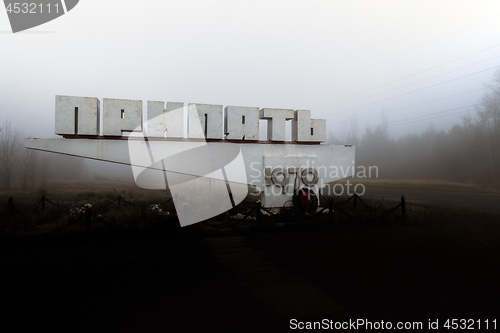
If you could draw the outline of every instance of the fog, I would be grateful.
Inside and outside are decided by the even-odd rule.
[[[347,142],[354,127],[360,141],[368,128],[375,130],[384,120],[389,139],[398,140],[410,134],[420,135],[431,126],[438,132],[447,133],[467,115],[474,115],[483,95],[487,92],[483,84],[490,81],[500,59],[500,3],[495,1],[190,1],[82,1],[70,12],[55,20],[23,32],[12,34],[5,10],[0,8],[0,121],[8,120],[28,137],[54,137],[54,95],[85,96],[103,98],[141,99],[145,110],[147,100],[302,109],[312,110],[312,118],[327,118],[327,131],[334,142]],[[86,161],[82,175],[132,175],[125,167]]]

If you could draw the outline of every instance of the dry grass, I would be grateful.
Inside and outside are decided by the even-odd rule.
[[[5,295],[0,303],[15,328],[21,325],[32,328],[56,322],[72,325],[77,322],[87,323],[85,327],[128,328],[154,330],[156,322],[179,331],[209,329],[216,331],[256,331],[249,323],[263,317],[260,309],[218,264],[214,256],[202,240],[206,237],[242,234],[247,236],[249,246],[263,250],[273,263],[315,285],[347,309],[346,318],[368,318],[373,320],[447,318],[491,318],[498,313],[500,237],[500,215],[412,204],[407,204],[407,220],[403,222],[399,208],[391,215],[379,220],[371,219],[380,214],[371,212],[358,203],[355,211],[351,201],[341,206],[344,211],[361,218],[349,218],[335,210],[333,222],[326,213],[307,220],[285,215],[264,218],[263,228],[257,228],[254,221],[236,224],[224,215],[212,219],[209,224],[220,227],[233,224],[233,228],[217,230],[201,223],[175,230],[167,222],[175,222],[175,216],[161,216],[141,208],[169,197],[164,191],[144,191],[127,185],[76,183],[55,183],[45,195],[62,206],[47,205],[44,213],[37,204],[41,196],[37,191],[12,193],[18,212],[4,215],[0,227],[1,255],[0,293]],[[114,227],[94,221],[91,238],[86,237],[84,223],[78,223],[59,232],[49,232],[69,222],[69,207],[93,202],[97,213]],[[373,201],[368,204],[378,210],[385,210],[395,206],[395,202]],[[137,205],[103,205],[120,195]],[[246,211],[252,204],[247,203],[238,209]],[[0,200],[8,200],[5,193]]]
[[[52,195],[65,196],[80,195],[84,193],[88,193],[94,195],[98,194],[103,195],[113,194],[143,195],[147,195],[157,191],[143,189],[139,187],[132,182],[125,181],[121,182],[113,181],[74,181],[52,180],[43,186],[39,185],[37,188],[24,190],[20,188],[16,188],[9,190],[1,190],[0,192],[2,196],[36,196],[42,193],[47,193]]]
[[[169,191],[161,190],[147,190],[137,187],[134,183],[98,182],[55,181],[50,183],[43,189],[23,191],[18,189],[0,193],[0,202],[5,205],[6,209],[2,212],[4,221],[0,227],[0,235],[39,235],[47,233],[64,226],[77,218],[70,214],[70,209],[83,206],[88,203],[92,204],[94,208],[93,213],[99,215],[108,222],[127,227],[140,227],[148,224],[148,221],[155,221],[158,215],[151,212],[149,208],[151,204],[164,202],[171,197]],[[13,198],[15,209],[10,213],[7,208],[7,202],[9,197]],[[81,230],[84,225],[83,220],[67,229],[71,230]],[[46,196],[45,210],[42,210],[41,198],[42,194]],[[172,203],[168,203],[162,208],[174,211]],[[122,198],[121,205],[118,205],[118,197]]]
[[[427,180],[405,179],[363,179],[349,178],[330,183],[333,184],[338,183],[345,184],[348,179],[351,184],[356,184],[360,183],[365,185],[367,187],[373,188],[396,189],[426,190],[433,191],[459,192],[472,193],[495,194],[500,194],[500,185],[474,182],[456,182],[444,180]]]

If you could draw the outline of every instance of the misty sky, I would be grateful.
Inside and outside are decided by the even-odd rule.
[[[381,123],[381,113],[385,111],[389,124],[406,119],[439,112],[438,116],[470,110],[484,92],[483,84],[491,79],[494,68],[500,65],[500,0],[450,1],[310,1],[257,1],[168,1],[82,0],[74,9],[56,20],[20,33],[12,34],[4,6],[0,10],[0,121],[8,119],[28,136],[54,137],[54,95],[85,96],[103,98],[141,99],[145,108],[148,100],[302,109],[312,109],[312,118],[327,118],[327,130],[340,138],[349,127],[349,120],[357,116],[360,130]],[[389,128],[394,136],[418,132],[432,124],[438,129],[448,129],[466,113],[462,113]]]

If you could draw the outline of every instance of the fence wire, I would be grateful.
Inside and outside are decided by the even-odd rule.
[[[370,206],[355,193],[347,199],[341,202],[335,202],[333,198],[327,198],[321,194],[318,194],[324,203],[328,203],[328,206],[324,206],[323,208],[312,213],[299,212],[297,208],[288,206],[289,200],[281,207],[279,212],[275,213],[270,209],[257,204],[255,206],[244,213],[231,216],[230,218],[236,220],[235,222],[224,226],[210,224],[205,221],[201,222],[206,226],[218,230],[230,228],[247,221],[248,217],[254,217],[258,224],[263,218],[276,216],[285,218],[290,216],[290,212],[294,215],[302,220],[308,220],[317,216],[328,209],[335,208],[331,213],[336,211],[350,218],[357,219],[361,218],[373,220],[380,219],[389,215],[401,207],[403,219],[405,215],[404,200],[405,196],[402,196],[401,203],[392,208],[385,210],[381,210]],[[347,211],[340,206],[349,202],[355,197],[354,208],[358,200],[364,207],[373,212],[381,213],[381,215],[375,217],[357,216]],[[116,200],[111,200],[100,206],[94,205],[93,212],[103,209],[118,201],[119,204],[123,202],[129,205],[146,209],[146,203],[135,203],[118,196]],[[27,223],[25,218],[13,203],[13,200],[9,200],[9,205],[2,215],[16,213]],[[125,228],[108,222],[99,215],[92,213],[91,218],[113,228]],[[46,195],[42,195],[37,206],[46,202],[56,207],[63,207],[61,203],[50,200]],[[86,215],[84,214],[65,225],[48,232],[50,233],[57,232],[66,228],[80,221]],[[173,196],[157,205],[163,205],[173,200]],[[236,215],[242,215],[242,217],[234,219]],[[195,205],[184,199],[185,202]]]

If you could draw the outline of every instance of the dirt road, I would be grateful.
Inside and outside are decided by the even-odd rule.
[[[500,214],[500,195],[453,192],[428,191],[420,190],[388,189],[371,188],[367,188],[364,197],[381,198],[398,201],[400,200],[401,195],[406,195],[406,202],[413,203],[427,204],[452,207],[465,209],[497,213]]]

